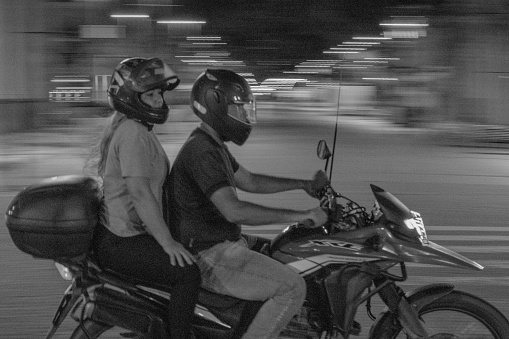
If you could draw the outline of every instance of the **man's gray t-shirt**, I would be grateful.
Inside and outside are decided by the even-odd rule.
[[[172,167],[169,184],[171,194],[170,203],[171,215],[170,219],[171,231],[176,238],[186,246],[190,246],[199,251],[226,240],[237,241],[240,237],[241,230],[240,225],[229,222],[214,205],[210,199],[213,193],[219,189],[228,186],[235,187],[234,174],[240,167],[224,143],[220,143],[201,128],[196,128],[181,149]]]

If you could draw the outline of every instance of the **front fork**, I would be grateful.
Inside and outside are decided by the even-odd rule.
[[[402,290],[391,280],[385,278],[375,279],[375,285],[380,289],[378,293],[381,298],[391,311],[398,316],[397,317],[408,339],[424,339],[429,337],[428,332],[423,323],[420,319],[417,310],[413,307],[405,296]]]

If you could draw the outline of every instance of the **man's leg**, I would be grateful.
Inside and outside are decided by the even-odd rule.
[[[243,338],[275,338],[298,311],[304,301],[306,290],[304,279],[297,274],[294,270],[268,257],[248,249],[243,239],[236,242],[226,242],[216,245],[210,249],[200,252],[198,256],[198,265],[202,274],[202,285],[205,289],[247,300],[259,300],[266,301],[256,316]]]

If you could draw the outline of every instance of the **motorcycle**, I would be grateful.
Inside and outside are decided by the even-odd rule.
[[[482,338],[509,339],[509,320],[491,304],[472,294],[457,290],[452,284],[442,283],[423,286],[407,293],[397,284],[408,279],[405,263],[416,263],[479,270],[484,269],[481,265],[428,239],[422,217],[384,189],[371,184],[375,204],[371,212],[327,186],[319,193],[321,205],[328,213],[329,221],[322,227],[310,228],[298,223],[288,226],[272,240],[249,237],[253,248],[294,269],[307,281],[307,297],[301,309],[281,334],[280,338],[346,339],[359,335],[371,339],[439,339]],[[169,338],[165,321],[167,305],[171,300],[171,289],[145,281],[139,281],[99,267],[90,251],[94,229],[100,221],[101,197],[97,182],[91,178],[79,176],[54,177],[31,186],[19,193],[8,208],[6,221],[11,237],[18,248],[36,257],[53,260],[63,278],[71,281],[56,312],[47,339],[52,338],[68,314],[78,323],[70,339],[119,338]],[[253,302],[215,294],[202,290],[194,313],[193,330],[196,339],[220,339],[241,338],[263,302]],[[363,303],[373,322],[365,333],[356,318],[358,309]],[[387,306],[376,318],[371,314],[371,301],[376,295]],[[323,139],[318,146],[318,157],[328,162],[332,153]]]

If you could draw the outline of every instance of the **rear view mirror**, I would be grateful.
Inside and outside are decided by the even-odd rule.
[[[329,149],[326,141],[322,139],[322,140],[319,141],[317,149],[317,157],[323,160],[329,159],[331,157],[331,153]]]

